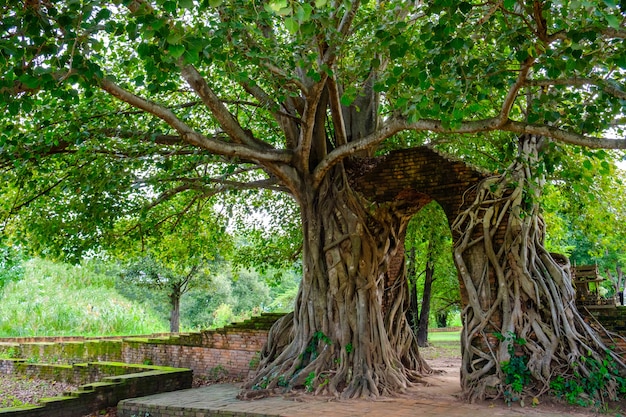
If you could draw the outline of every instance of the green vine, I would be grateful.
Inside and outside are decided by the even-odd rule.
[[[505,377],[504,384],[505,382],[504,396],[505,402],[509,405],[518,401],[523,404],[522,394],[524,389],[532,380],[532,376],[530,371],[527,366],[529,358],[525,355],[518,355],[516,347],[521,347],[526,344],[526,340],[516,335],[512,332],[508,332],[505,336],[500,333],[495,333],[495,336],[502,342],[507,343],[507,351],[511,360],[501,363],[501,369]]]
[[[593,407],[600,410],[607,410],[607,401],[619,401],[619,397],[626,395],[626,378],[620,375],[618,366],[607,350],[605,360],[599,361],[590,356],[584,357],[581,360],[591,372],[587,375],[582,375],[578,370],[579,363],[572,363],[574,370],[573,377],[568,377],[558,376],[550,382],[550,387],[554,395],[558,398],[564,399],[568,404],[586,407]]]

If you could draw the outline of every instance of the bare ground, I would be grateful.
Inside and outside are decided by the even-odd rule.
[[[76,389],[76,386],[62,382],[42,380],[25,377],[4,375],[0,374],[0,408],[24,405],[36,405],[40,399],[47,397],[52,397],[61,395],[66,392]]]
[[[415,388],[410,390],[409,397],[443,401],[452,403],[457,402],[462,403],[459,372],[461,361],[460,356],[455,347],[440,346],[436,347],[420,348],[420,350],[432,368],[436,370],[436,374],[425,379],[424,383]],[[479,404],[485,407],[485,412],[496,409],[510,409],[513,413],[521,416],[530,417],[540,416],[544,413],[576,415],[583,417],[603,415],[613,417],[626,417],[626,401],[611,404],[602,412],[595,410],[572,406],[550,399],[540,399],[538,405],[532,406],[532,399],[527,399],[525,408],[518,403],[509,406],[501,400],[487,401]],[[7,402],[17,400],[23,403],[34,404],[41,398],[60,395],[64,392],[76,389],[72,385],[63,383],[0,375],[0,408],[21,404],[16,401],[12,404]],[[84,417],[117,417],[116,408],[109,408]],[[200,386],[215,383],[215,380],[194,380],[194,386]]]
[[[545,413],[562,414],[585,417],[593,416],[626,417],[626,398],[618,403],[611,403],[603,410],[573,406],[550,397],[541,397],[537,404],[533,405],[533,398],[526,398],[523,406],[518,402],[508,405],[502,400],[484,401],[477,404],[485,407],[485,411],[496,409],[508,409],[516,415],[525,416],[540,416]],[[460,372],[461,358],[444,358],[429,359],[428,364],[438,373],[426,379],[426,384],[412,390],[410,394],[412,398],[434,399],[449,402],[462,402],[460,383]]]

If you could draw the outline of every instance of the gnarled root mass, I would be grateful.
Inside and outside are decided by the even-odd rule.
[[[505,174],[485,179],[476,187],[474,201],[457,218],[453,226],[453,232],[456,236],[454,255],[467,303],[463,311],[464,325],[462,336],[463,359],[461,372],[462,388],[468,400],[503,397],[509,400],[522,399],[525,395],[538,396],[549,391],[551,381],[589,377],[597,371],[592,364],[603,363],[607,356],[617,371],[624,371],[626,366],[617,354],[609,350],[598,334],[583,320],[576,307],[569,263],[564,257],[551,256],[544,247],[544,227],[537,200],[539,187],[529,168],[535,144],[531,142],[521,144],[531,149]],[[616,376],[608,374],[604,378],[598,392],[586,394],[600,396],[600,400],[616,398]],[[525,369],[511,369],[512,360]],[[518,373],[517,382],[513,373]]]
[[[431,370],[419,356],[416,342],[405,316],[407,305],[405,275],[401,276],[393,288],[385,288],[389,258],[394,255],[401,240],[398,235],[405,224],[388,210],[369,211],[364,209],[363,201],[350,188],[341,172],[325,182],[317,194],[311,197],[310,204],[303,204],[304,246],[304,272],[294,312],[277,322],[272,329],[256,375],[246,386],[242,397],[255,396],[254,390],[301,389],[317,394],[329,394],[346,398],[391,395],[401,392]],[[392,306],[383,309],[382,300],[386,291],[394,291]]]

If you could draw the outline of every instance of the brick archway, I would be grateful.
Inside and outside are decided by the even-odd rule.
[[[430,201],[434,200],[438,202],[444,211],[450,224],[454,221],[464,203],[464,197],[469,189],[490,174],[462,162],[445,157],[428,147],[419,147],[410,149],[395,151],[385,156],[373,159],[366,163],[368,170],[355,180],[356,188],[369,199],[378,203],[391,202],[402,200],[409,194],[419,193],[422,197],[420,201],[423,205],[416,204],[414,214]]]
[[[395,151],[384,156],[360,161],[359,172],[352,172],[355,188],[369,200],[380,204],[406,202],[403,212],[410,217],[431,201],[436,201],[442,208],[451,226],[464,205],[473,200],[472,190],[474,186],[491,174],[457,160],[446,157],[427,147],[417,147],[409,149]],[[404,245],[402,243],[390,261],[386,277],[386,287],[390,289],[399,277],[404,277],[403,271],[405,263]],[[467,293],[460,279],[461,306],[465,307],[468,302]],[[383,297],[383,307],[390,305],[391,301]],[[453,232],[453,239],[457,238]]]

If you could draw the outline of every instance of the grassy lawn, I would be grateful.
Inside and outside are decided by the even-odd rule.
[[[428,332],[428,339],[429,343],[433,343],[438,344],[439,342],[443,342],[447,343],[450,342],[454,342],[460,344],[460,337],[461,331],[454,332]]]
[[[451,358],[461,358],[460,339],[460,331],[454,332],[429,332],[428,342],[430,346],[419,349],[422,356],[427,360]]]

